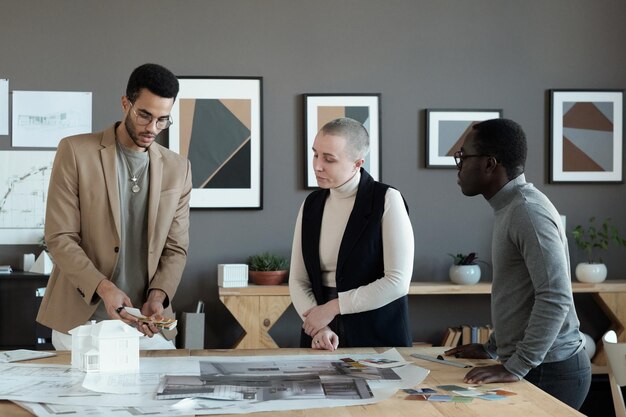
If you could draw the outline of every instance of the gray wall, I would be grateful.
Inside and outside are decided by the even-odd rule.
[[[382,178],[402,191],[410,207],[416,242],[414,281],[447,281],[448,252],[476,251],[482,259],[490,260],[491,211],[482,197],[465,198],[458,189],[455,170],[425,169],[425,108],[498,108],[525,128],[530,142],[526,178],[544,191],[568,219],[568,229],[590,216],[611,217],[626,232],[624,184],[548,185],[549,88],[621,89],[626,86],[625,24],[626,3],[620,0],[597,2],[582,0],[367,1],[219,0],[154,1],[0,0],[0,77],[10,79],[10,90],[60,90],[93,91],[93,128],[99,131],[122,116],[120,101],[130,70],[145,62],[159,62],[179,75],[263,76],[263,211],[191,210],[191,244],[187,266],[173,306],[180,311],[192,309],[199,298],[208,304],[206,347],[229,347],[242,331],[217,299],[216,264],[242,262],[250,255],[268,249],[289,256],[293,224],[299,205],[307,194],[303,187],[304,166],[302,93],[382,92]],[[413,297],[411,304],[415,339],[436,341],[444,326],[489,320],[488,297]],[[292,310],[278,327],[276,336],[285,347],[295,343],[298,324]],[[625,250],[612,250],[606,258],[610,279],[622,278],[626,263]],[[0,247],[0,263],[13,262],[33,247]],[[11,149],[10,137],[0,135],[0,149]],[[582,254],[572,245],[572,265],[582,259]]]

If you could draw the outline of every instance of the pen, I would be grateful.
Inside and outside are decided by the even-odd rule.
[[[473,366],[468,364],[459,362],[450,361],[445,359],[440,355],[436,357],[414,353],[409,356],[411,356],[420,359],[421,359],[437,363],[441,363],[444,364],[458,367],[463,368],[470,368]]]

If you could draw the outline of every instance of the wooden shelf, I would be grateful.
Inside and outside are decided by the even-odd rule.
[[[289,296],[289,289],[287,284],[279,285],[257,285],[251,284],[246,287],[226,288],[219,287],[219,297],[226,296]]]
[[[244,329],[245,333],[242,339],[238,341],[235,347],[240,348],[271,348],[278,347],[267,332],[290,305],[289,289],[287,284],[275,286],[266,286],[250,285],[246,287],[234,288],[219,288],[219,295],[220,299]],[[612,280],[594,284],[572,282],[572,289],[574,293],[584,293],[591,294],[596,302],[612,323],[611,328],[617,332],[620,341],[626,341],[626,334],[624,327],[626,323],[626,280]],[[459,285],[448,282],[411,282],[409,296],[455,295],[489,295],[491,291],[491,283],[484,282],[473,285]],[[595,365],[605,365],[606,361],[600,341],[594,360]]]
[[[608,366],[604,365],[597,365],[593,363],[592,363],[591,367],[592,371],[592,374],[596,375],[603,374],[608,374]]]
[[[459,285],[446,282],[412,282],[409,289],[409,295],[424,295],[485,294],[491,294],[491,283],[483,282],[473,285]],[[287,284],[262,286],[250,284],[246,287],[228,288],[219,287],[219,296],[289,296],[289,289]],[[572,282],[572,289],[574,293],[626,293],[626,280],[611,280],[596,284],[592,284],[577,282]]]

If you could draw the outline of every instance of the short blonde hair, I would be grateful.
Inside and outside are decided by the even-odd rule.
[[[347,148],[350,155],[352,157],[356,160],[365,158],[369,151],[369,135],[367,131],[361,123],[353,119],[344,117],[332,120],[324,125],[320,130],[320,132],[326,135],[342,136],[347,142]]]

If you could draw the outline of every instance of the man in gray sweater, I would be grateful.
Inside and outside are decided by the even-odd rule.
[[[445,354],[465,358],[497,358],[501,364],[473,368],[465,377],[465,383],[512,382],[524,378],[575,409],[580,408],[588,392],[591,380],[591,370],[573,301],[567,238],[558,212],[546,196],[525,180],[524,171],[527,149],[525,133],[517,123],[506,119],[494,119],[476,124],[455,156],[458,169],[458,183],[466,196],[482,195],[493,209],[495,216],[492,239],[493,279],[491,301],[491,314],[495,330],[487,344],[468,344],[448,350]]]

